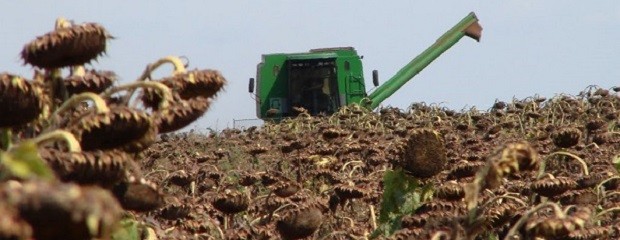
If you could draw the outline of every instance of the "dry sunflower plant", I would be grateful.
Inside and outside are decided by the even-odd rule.
[[[24,63],[34,67],[33,80],[6,72],[0,73],[0,203],[0,239],[157,239],[155,231],[135,218],[136,213],[160,209],[165,202],[165,195],[155,184],[146,180],[137,164],[143,151],[157,141],[157,135],[183,128],[203,115],[208,109],[211,102],[227,81],[215,70],[187,70],[179,57],[169,56],[148,65],[141,77],[136,82],[119,85],[113,72],[86,69],[85,65],[105,53],[107,41],[113,38],[102,25],[94,23],[75,24],[62,18],[56,20],[55,29],[26,44],[21,53]],[[174,66],[174,73],[163,79],[151,79],[151,73],[167,62]],[[133,93],[138,93],[143,97],[135,97]]]

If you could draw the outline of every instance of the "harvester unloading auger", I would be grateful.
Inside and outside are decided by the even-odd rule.
[[[349,47],[314,49],[304,53],[288,53],[266,54],[262,56],[262,62],[257,65],[256,83],[252,77],[249,83],[249,92],[253,93],[256,84],[256,97],[257,117],[261,119],[279,119],[295,116],[300,112],[294,110],[304,108],[310,115],[325,114],[331,114],[337,111],[340,107],[352,104],[358,104],[369,109],[374,109],[443,53],[459,41],[462,37],[467,36],[479,41],[481,36],[482,29],[475,14],[472,12],[439,38],[436,42],[402,68],[392,77],[380,86],[378,86],[378,72],[373,70],[373,84],[377,87],[371,94],[367,94],[365,86],[361,58],[353,47]]]

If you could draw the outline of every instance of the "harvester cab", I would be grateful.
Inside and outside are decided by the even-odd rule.
[[[249,84],[249,92],[255,94],[257,117],[264,120],[270,119],[277,120],[288,117],[293,117],[303,112],[313,115],[323,114],[328,115],[337,111],[340,107],[352,104],[359,104],[370,109],[374,109],[439,56],[457,42],[465,35],[479,41],[482,29],[474,13],[470,13],[456,25],[442,36],[432,45],[406,65],[382,85],[378,86],[378,71],[373,71],[373,84],[378,87],[371,93],[367,95],[361,58],[353,47],[346,47],[316,49],[301,53],[286,53],[264,54],[262,58],[262,62],[258,64],[256,79],[251,78]]]

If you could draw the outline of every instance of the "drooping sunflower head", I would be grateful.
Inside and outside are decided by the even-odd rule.
[[[96,23],[84,23],[86,24],[75,25],[59,28],[37,38],[24,46],[21,56],[25,63],[41,68],[51,69],[52,68],[60,68],[69,66],[82,65],[90,62],[105,53],[107,40],[112,38],[105,28]]]
[[[80,94],[78,93],[89,92],[100,93],[110,87],[116,81],[117,77],[115,73],[110,71],[100,71],[90,70],[85,72],[83,76],[77,75],[73,75],[68,77],[64,79],[64,84],[66,87],[69,95]]]
[[[92,150],[101,150],[117,148],[123,148],[124,150],[135,151],[143,149],[155,141],[157,129],[154,126],[150,116],[143,112],[124,106],[112,106],[109,112],[102,113],[90,112],[70,123],[68,127],[71,132],[74,133],[79,140],[83,150],[87,151]]]
[[[177,101],[172,102],[170,106],[164,111],[157,114],[156,122],[159,129],[159,133],[165,133],[175,131],[187,126],[202,116],[208,109],[211,102],[209,99],[201,97],[198,97],[186,100],[177,99]]]
[[[6,73],[0,73],[0,127],[12,127],[26,124],[36,119],[43,111],[44,106],[42,98],[43,94],[42,89],[36,85],[18,76]]]

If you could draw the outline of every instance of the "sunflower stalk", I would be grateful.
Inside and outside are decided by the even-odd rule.
[[[147,65],[141,76],[135,82],[142,82],[148,80],[146,79],[151,79],[151,74],[160,67],[167,63],[172,64],[174,69],[172,76],[179,74],[183,74],[186,73],[186,66],[182,62],[180,58],[176,56],[167,56],[160,59],[153,63]],[[121,99],[121,103],[126,105],[129,101],[134,93],[135,89],[131,89],[130,92]],[[190,74],[189,79],[193,81],[193,74]]]
[[[584,175],[589,175],[589,171],[586,163],[583,159],[576,155],[571,153],[562,151],[558,151],[550,154],[545,158],[543,162],[546,163],[548,159],[552,157],[557,155],[561,155],[573,158],[574,159],[579,163],[582,169]],[[544,173],[544,166],[547,164],[541,164],[541,168],[539,171],[539,179]]]
[[[98,95],[94,93],[87,92],[72,96],[70,99],[63,102],[63,104],[54,111],[51,116],[48,120],[47,126],[51,126],[54,127],[59,119],[61,114],[66,111],[72,108],[77,104],[79,104],[87,100],[91,100],[95,109],[97,113],[106,113],[110,111],[107,105],[103,99]]]
[[[595,218],[597,219],[604,215],[609,213],[614,212],[620,211],[620,207],[612,207],[614,208],[609,208],[604,210],[597,214]]]
[[[49,80],[48,81],[46,85],[50,90],[52,98],[53,99],[58,99],[62,101],[63,102],[67,100],[69,96],[68,90],[67,89],[64,83],[61,71],[60,69],[49,69],[51,70],[46,70],[45,74],[49,77],[45,79]],[[55,106],[57,105],[53,104],[53,108],[57,107]]]
[[[86,73],[85,69],[83,65],[79,65],[81,66],[75,66],[71,68],[71,76],[83,77],[87,74]]]
[[[173,64],[174,70],[172,74],[173,75],[174,75],[186,73],[186,68],[179,57],[175,56],[167,56],[165,57],[160,59],[155,62],[148,65],[147,66],[143,73],[138,80],[139,81],[144,81],[151,78],[151,74],[160,67],[167,63]]]
[[[104,98],[109,98],[114,94],[118,92],[127,90],[131,91],[124,97],[130,98],[136,88],[151,88],[159,91],[162,96],[163,96],[163,100],[159,104],[160,109],[166,109],[170,104],[173,100],[172,94],[170,89],[165,85],[161,83],[152,81],[145,81],[143,82],[135,82],[120,86],[111,88],[107,90],[101,94]]]
[[[73,134],[67,131],[63,130],[54,130],[54,131],[43,134],[33,139],[34,143],[38,146],[40,146],[47,143],[56,141],[61,140],[65,142],[70,152],[81,152],[81,147],[79,143]]]
[[[46,69],[46,75],[49,76],[49,80],[48,87],[50,88],[51,92],[52,99],[59,99],[63,102],[67,100],[69,95],[66,87],[64,84],[61,69],[57,68],[51,69]],[[55,30],[59,30],[64,28],[68,28],[72,26],[71,22],[66,19],[62,17],[58,17],[55,23]],[[53,108],[57,107],[54,103]]]
[[[620,177],[618,176],[613,176],[611,177],[606,179],[600,182],[596,187],[597,196],[599,196],[599,197],[604,193],[605,189],[603,188],[605,184],[613,180],[615,180],[620,179]],[[604,195],[603,196],[604,198]]]
[[[552,207],[556,216],[559,218],[563,219],[567,216],[566,215],[559,206],[559,205],[553,202],[544,202],[531,209],[524,213],[523,215],[511,228],[508,233],[505,237],[504,240],[508,240],[513,239],[512,237],[514,236],[521,227],[532,215],[538,211],[547,207]]]
[[[89,92],[85,92],[74,96],[69,99],[62,104],[51,116],[57,116],[69,109],[82,102],[87,100],[91,100],[94,104],[95,110],[96,108],[97,113],[106,113],[110,111],[105,101],[102,97],[94,93]]]

